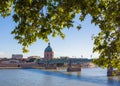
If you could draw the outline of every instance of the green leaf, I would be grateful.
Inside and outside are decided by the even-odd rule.
[[[81,29],[81,25],[77,26],[77,29],[80,30]]]
[[[33,0],[29,0],[30,5],[31,4]]]

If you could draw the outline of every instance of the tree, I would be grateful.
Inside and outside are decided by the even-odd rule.
[[[38,60],[37,58],[31,58],[26,62],[34,62]]]
[[[17,39],[19,43],[23,45],[23,52],[27,52],[27,47],[33,43],[38,39],[42,39],[43,40],[48,41],[48,35],[52,34],[53,37],[55,37],[59,34],[63,39],[65,35],[61,32],[65,27],[69,28],[73,26],[73,19],[75,18],[76,14],[80,14],[79,18],[80,22],[84,21],[84,20],[88,14],[92,17],[91,22],[100,27],[101,31],[98,35],[99,36],[94,37],[94,45],[95,45],[93,50],[94,52],[98,52],[100,54],[99,59],[95,60],[95,64],[96,63],[101,66],[108,67],[108,64],[112,64],[113,67],[116,67],[120,69],[120,28],[120,1],[118,0],[0,0],[0,15],[3,17],[10,16],[11,12],[15,13],[13,15],[13,20],[18,24],[12,32],[15,36],[15,39]],[[79,30],[81,27],[80,23],[77,27]]]

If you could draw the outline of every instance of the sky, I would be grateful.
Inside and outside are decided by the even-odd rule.
[[[52,48],[54,52],[54,57],[57,58],[55,57],[67,56],[71,57],[80,58],[82,56],[83,56],[82,58],[97,58],[98,56],[98,54],[96,53],[92,53],[93,45],[94,42],[93,41],[91,37],[94,33],[94,36],[98,34],[100,31],[99,27],[94,25],[95,24],[91,24],[91,16],[90,18],[89,14],[83,22],[78,22],[79,16],[78,14],[74,20],[75,21],[74,25],[75,25],[80,23],[82,26],[81,30],[78,31],[76,28],[77,27],[72,27],[69,29],[65,28],[63,31],[64,34],[66,35],[64,39],[58,36],[59,37],[54,38],[50,36],[49,37],[50,43]],[[30,46],[29,47],[30,52],[26,53],[23,53],[22,51],[22,47],[19,43],[18,45],[18,41],[14,39],[14,35],[11,34],[11,31],[15,28],[16,24],[13,21],[12,16],[11,16],[4,18],[0,17],[0,27],[1,31],[0,32],[0,58],[4,57],[11,58],[12,54],[23,54],[25,58],[29,56],[37,56],[44,57],[44,51],[45,49],[48,45],[48,43],[44,42],[45,41],[39,39],[39,40]],[[92,54],[92,57],[91,56]]]

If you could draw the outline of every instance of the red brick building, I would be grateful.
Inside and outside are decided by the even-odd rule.
[[[54,58],[54,53],[50,45],[50,43],[47,44],[49,45],[45,48],[44,55],[44,59],[46,60],[50,60]]]

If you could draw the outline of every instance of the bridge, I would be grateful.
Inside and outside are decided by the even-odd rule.
[[[59,59],[45,60],[39,60],[39,62],[37,63],[42,64],[40,63],[47,64],[45,63],[50,64],[55,64],[60,63],[69,64],[67,63],[75,64],[86,63],[91,62],[91,59],[83,59],[79,58],[81,59],[77,58],[70,58],[68,59]]]
[[[69,59],[65,58],[64,59],[61,58],[61,59],[52,59],[52,60],[39,60],[38,64],[44,64],[44,66],[46,69],[55,69],[56,68],[56,66],[54,66],[55,64],[67,64],[67,70],[69,72],[69,71],[81,71],[81,64],[88,63],[88,62],[91,62],[91,60],[90,59],[81,59],[81,58],[69,58]],[[75,64],[79,64],[79,66],[78,65],[76,67]],[[74,68],[73,65],[74,65]],[[54,64],[54,65],[53,64]]]

